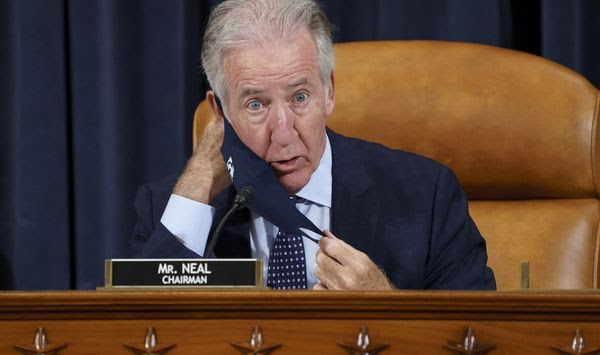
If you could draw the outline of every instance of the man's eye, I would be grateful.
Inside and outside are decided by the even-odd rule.
[[[305,103],[308,99],[308,95],[305,93],[299,93],[294,96],[294,99],[297,104],[301,104]]]
[[[247,108],[252,111],[258,111],[263,107],[262,103],[258,100],[252,100],[247,104]]]

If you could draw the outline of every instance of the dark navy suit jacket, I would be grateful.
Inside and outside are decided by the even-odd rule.
[[[392,150],[380,145],[342,136],[328,130],[332,153],[332,193],[331,230],[334,235],[367,254],[386,274],[396,287],[402,289],[495,289],[495,281],[492,270],[486,266],[487,258],[485,243],[468,213],[467,199],[453,172],[444,166],[427,158],[405,152]],[[132,241],[135,257],[195,258],[200,257],[182,244],[159,222],[176,180],[176,175],[161,181],[145,185],[139,189],[135,204],[138,217]],[[251,225],[250,216],[246,209],[237,213],[227,224],[215,249],[216,257],[250,257],[249,229]],[[221,219],[232,201],[235,192],[231,187],[216,196],[212,204],[216,209],[213,227]]]

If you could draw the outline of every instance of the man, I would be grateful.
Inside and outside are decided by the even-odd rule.
[[[326,121],[335,106],[334,55],[331,42],[331,26],[315,0],[231,0],[223,2],[212,11],[204,38],[202,62],[212,89],[206,97],[216,117],[208,125],[185,169],[178,179],[171,178],[141,187],[136,200],[138,219],[133,238],[135,252],[141,257],[197,257],[203,255],[211,231],[230,205],[234,192],[219,148],[223,141],[224,121],[228,120],[241,141],[258,156],[267,162],[289,195],[300,197],[295,206],[324,232],[317,245],[300,236],[301,264],[293,275],[304,275],[297,288],[330,289],[496,289],[493,273],[486,265],[485,243],[468,214],[466,197],[450,170],[428,159],[404,152],[393,151],[379,145],[340,136],[326,128]],[[216,257],[262,257],[267,267],[264,272],[269,285],[278,289],[277,270],[282,261],[279,251],[298,247],[296,237],[291,238],[262,216],[247,211],[237,214],[228,224],[215,250]]]

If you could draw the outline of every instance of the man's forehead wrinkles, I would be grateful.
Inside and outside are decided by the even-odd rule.
[[[292,70],[269,71],[265,73],[260,70],[243,70],[239,75],[238,82],[245,84],[247,83],[250,85],[268,81],[277,81],[286,80],[289,78],[299,77],[301,79],[295,79],[294,82],[302,80],[307,80],[308,76],[313,74],[312,66],[306,65],[307,66],[302,66]]]
[[[247,85],[243,84],[241,88],[241,92],[240,96],[245,96],[264,93],[266,90],[255,85],[251,84]],[[305,77],[296,80],[285,86],[288,88],[294,88],[300,86],[307,85],[311,85],[311,81]]]
[[[316,61],[298,60],[292,63],[272,65],[262,67],[260,64],[257,66],[252,66],[247,63],[240,63],[233,60],[228,63],[226,71],[229,75],[238,76],[238,81],[242,81],[246,80],[251,81],[258,78],[261,79],[276,78],[274,79],[305,73],[305,75],[318,71],[318,64]]]
[[[292,73],[267,75],[250,75],[237,79],[237,85],[240,99],[241,98],[252,95],[261,94],[266,92],[271,87],[277,86],[289,89],[304,85],[313,85],[312,81],[308,79],[309,73],[300,73],[296,72]],[[294,76],[299,76],[299,78],[293,78],[287,81],[287,77],[292,77]]]

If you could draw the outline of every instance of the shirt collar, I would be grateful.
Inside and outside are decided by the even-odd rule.
[[[331,208],[332,186],[332,174],[331,170],[332,166],[332,156],[330,142],[328,136],[326,136],[326,146],[317,168],[310,177],[309,181],[296,195],[302,198],[329,208]]]

